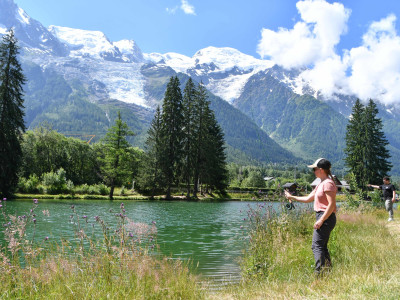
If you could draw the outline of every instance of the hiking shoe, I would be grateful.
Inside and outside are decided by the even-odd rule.
[[[394,218],[389,218],[388,220],[389,222],[394,220],[392,219]]]

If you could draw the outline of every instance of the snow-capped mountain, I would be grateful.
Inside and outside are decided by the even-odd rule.
[[[117,42],[113,42],[113,45],[118,48],[122,55],[122,59],[126,62],[144,62],[145,60],[142,52],[134,40],[122,40]]]
[[[224,48],[208,47],[198,51],[192,58],[180,54],[174,53],[160,54],[154,53],[145,55],[145,58],[158,64],[164,64],[170,67],[177,72],[185,73],[196,80],[204,83],[208,90],[230,103],[235,99],[239,97],[242,90],[245,84],[250,77],[260,71],[265,70],[273,66],[271,61],[257,59],[249,55],[244,54],[237,50],[232,48]]]
[[[68,50],[66,46],[55,37],[39,22],[33,19],[21,8],[16,5],[13,0],[0,0],[0,34],[4,34],[9,28],[14,28],[15,34],[24,48],[31,52],[47,53],[58,56],[64,56],[68,55]]]
[[[57,26],[52,25],[47,29],[63,43],[67,45],[70,51],[69,56],[72,57],[78,57],[82,58],[86,57],[90,57],[94,59],[101,59],[115,61],[123,61],[119,49],[113,45],[103,33],[99,31],[90,31]]]
[[[227,143],[242,157],[263,161],[269,154],[265,147],[272,147],[271,136],[283,145],[297,150],[296,155],[318,157],[327,154],[340,158],[342,154],[343,132],[355,97],[339,95],[326,99],[300,76],[304,70],[286,70],[267,60],[258,59],[232,48],[207,47],[198,51],[191,57],[176,53],[143,53],[134,40],[111,41],[103,32],[68,28],[54,25],[46,28],[39,22],[31,18],[11,0],[0,0],[0,36],[13,27],[22,48],[21,59],[28,76],[28,83],[25,89],[26,95],[28,126],[54,121],[55,127],[63,131],[90,127],[90,133],[103,130],[110,125],[112,110],[121,107],[134,112],[127,116],[143,142],[140,132],[145,132],[152,116],[152,109],[161,104],[168,79],[178,73],[183,82],[190,76],[197,82],[202,81],[210,92],[218,97],[211,96],[218,116],[226,131]],[[321,140],[325,139],[325,133],[334,131],[337,135],[326,148],[326,152],[321,152],[321,148],[309,143],[309,137],[322,135]],[[393,125],[390,140],[400,163],[400,141],[396,130],[400,123]],[[383,107],[382,111],[395,122],[400,112],[394,108]],[[321,111],[325,111],[324,130],[314,119]],[[276,152],[281,151],[281,161],[291,156],[275,145]],[[248,153],[258,150],[257,157]]]
[[[24,52],[32,54],[28,57],[43,68],[52,68],[63,74],[66,79],[78,79],[97,92],[89,96],[91,100],[111,98],[145,107],[151,107],[155,105],[154,99],[149,99],[145,92],[146,79],[141,73],[142,66],[147,63],[152,63],[162,68],[169,67],[178,73],[183,73],[198,81],[202,81],[209,91],[230,103],[239,98],[245,85],[252,76],[258,72],[272,70],[280,80],[297,93],[303,93],[307,85],[292,74],[282,69],[273,71],[271,61],[258,59],[232,48],[224,48],[208,47],[200,50],[190,57],[176,53],[161,54],[157,53],[143,54],[134,40],[111,41],[101,31],[91,31],[57,26],[53,25],[46,29],[37,21],[31,18],[11,0],[0,0],[0,29],[0,33],[4,33],[7,28],[14,27],[15,32],[23,47]]]

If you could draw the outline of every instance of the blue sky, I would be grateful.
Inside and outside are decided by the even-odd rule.
[[[301,19],[296,6],[297,0],[113,0],[15,0],[30,16],[36,19],[46,26],[55,25],[82,29],[103,31],[113,41],[124,39],[134,39],[145,53],[156,52],[160,53],[175,52],[191,56],[197,51],[208,46],[225,47],[233,47],[245,53],[258,57],[257,46],[261,38],[261,31],[264,27],[275,31],[280,27],[291,29]],[[350,48],[359,45],[362,36],[371,22],[377,21],[391,13],[400,14],[400,1],[390,0],[349,0],[337,2],[343,3],[345,7],[351,9],[351,13],[348,23],[348,32],[341,37],[340,48]],[[332,3],[336,1],[326,1]]]
[[[124,39],[134,39],[145,54],[155,52],[159,53],[174,52],[192,57],[198,50],[210,46],[235,48],[244,53],[258,58],[267,59],[287,69],[296,68],[305,68],[301,75],[302,79],[324,95],[332,97],[337,93],[355,95],[364,101],[372,98],[387,104],[400,103],[400,37],[399,32],[400,1],[392,0],[344,0],[340,1],[322,0],[112,0],[14,0],[30,16],[46,26],[55,25],[81,29],[102,31],[112,42]]]

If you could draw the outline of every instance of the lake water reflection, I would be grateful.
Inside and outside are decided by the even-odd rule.
[[[157,241],[162,253],[174,259],[190,259],[195,267],[195,272],[213,280],[215,284],[221,284],[226,281],[233,282],[239,280],[240,276],[239,260],[246,246],[246,220],[249,206],[257,206],[256,202],[238,202],[234,201],[218,202],[153,201],[124,201],[126,216],[136,222],[141,222],[151,225],[153,221],[157,224]],[[120,211],[121,201],[109,201],[87,200],[83,201],[59,200],[40,200],[37,211],[37,230],[36,235],[37,239],[42,239],[47,236],[54,241],[59,241],[61,237],[69,239],[74,239],[73,225],[70,220],[72,204],[80,217],[86,216],[89,223],[86,228],[90,233],[91,224],[95,223],[94,217],[99,216],[111,223],[116,222],[114,214]],[[32,201],[17,200],[19,201],[8,201],[6,205],[7,213],[20,215],[27,214],[32,207]],[[281,203],[267,203],[277,209],[281,209]],[[41,211],[48,211],[50,215],[45,215]]]

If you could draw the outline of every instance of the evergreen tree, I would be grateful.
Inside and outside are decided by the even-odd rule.
[[[389,143],[384,134],[382,120],[377,117],[378,113],[377,107],[373,100],[370,100],[368,104],[365,108],[365,126],[366,124],[365,137],[365,175],[366,183],[376,184],[380,184],[384,176],[388,175],[393,165],[388,161],[390,158],[389,150],[386,148]]]
[[[206,150],[205,154],[204,167],[200,169],[203,170],[202,179],[203,183],[208,187],[215,189],[221,193],[224,193],[226,188],[227,188],[228,174],[226,167],[225,143],[222,129],[219,125],[212,110],[208,107],[206,107],[205,114],[206,118],[205,118],[207,126],[207,136],[204,147]]]
[[[390,154],[386,147],[389,144],[384,135],[382,121],[377,117],[378,111],[375,103],[371,100],[365,108],[358,99],[353,108],[351,117],[347,126],[346,139],[346,147],[344,151],[346,155],[345,162],[347,166],[354,175],[359,188],[365,190],[367,183],[379,184],[384,176],[388,174],[392,166],[388,161]]]
[[[186,185],[187,193],[187,198],[190,199],[190,189],[191,181],[193,177],[193,173],[195,156],[195,150],[196,124],[196,108],[195,104],[196,98],[196,89],[194,83],[190,77],[185,86],[183,100],[183,110],[182,119],[183,123],[182,126],[183,130],[182,137],[182,159],[183,157],[182,166],[182,171],[183,181]]]
[[[108,186],[110,186],[110,191],[109,198],[113,199],[114,188],[116,184],[121,177],[129,175],[132,172],[126,166],[123,161],[128,159],[130,145],[125,137],[134,135],[126,123],[122,121],[120,113],[118,111],[118,116],[115,122],[115,125],[110,128],[102,141],[103,143],[101,151],[103,156],[99,158],[101,162],[100,167],[102,175]]]
[[[163,178],[160,167],[161,166],[163,145],[162,142],[161,121],[161,114],[160,107],[158,106],[150,127],[148,131],[148,136],[145,143],[145,153],[141,162],[139,174],[138,183],[141,189],[151,189],[151,197],[153,198],[155,193],[155,189],[162,189],[165,183],[165,178]]]
[[[161,170],[163,175],[166,180],[166,197],[167,199],[171,198],[171,188],[174,183],[176,184],[180,177],[182,148],[182,113],[183,109],[182,100],[182,95],[180,87],[180,83],[178,77],[172,77],[168,83],[163,102],[162,111],[162,130],[163,150],[161,162]]]
[[[194,196],[198,191],[198,183],[200,182],[210,188],[215,189],[223,193],[227,186],[228,173],[226,167],[225,143],[223,133],[221,128],[216,120],[214,113],[210,108],[210,103],[207,99],[207,92],[203,84],[198,85],[197,100],[197,106],[198,110],[197,123],[197,138],[195,154],[196,160],[195,159],[194,188]]]
[[[205,166],[206,158],[206,154],[207,150],[204,144],[206,143],[208,136],[207,124],[206,115],[208,111],[209,104],[208,100],[207,91],[204,85],[200,83],[197,89],[196,98],[196,105],[195,103],[196,111],[195,119],[196,133],[196,137],[193,150],[194,154],[193,177],[193,186],[194,184],[193,193],[194,197],[196,197],[199,190],[199,183],[201,174],[206,174]]]
[[[18,60],[19,49],[13,30],[4,35],[0,47],[0,196],[6,197],[12,194],[18,182],[18,177],[17,173],[21,162],[22,152],[20,144],[23,132],[25,131],[23,97],[23,86],[25,82],[25,76],[23,75],[22,68]]]
[[[347,125],[347,129],[345,138],[346,142],[346,146],[344,152],[346,155],[345,159],[345,163],[352,173],[354,173],[356,180],[361,186],[365,186],[366,182],[364,176],[364,159],[365,155],[364,138],[365,127],[364,122],[364,107],[358,98],[355,104],[352,109],[352,114]]]

